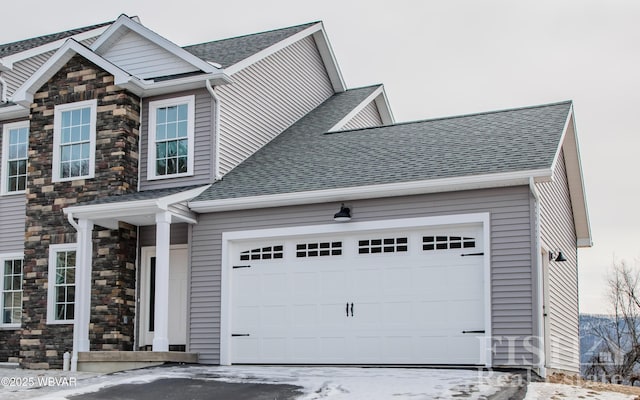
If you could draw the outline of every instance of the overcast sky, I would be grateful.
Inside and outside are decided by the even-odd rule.
[[[176,3],[153,0],[112,0],[105,2],[71,0],[42,1],[6,2],[2,5],[0,44],[116,19],[121,13],[139,16],[144,25],[180,45],[185,45],[322,20],[348,87],[384,83],[396,121],[406,121],[571,100],[574,104],[594,247],[579,251],[581,312],[607,312],[604,282],[613,261],[637,264],[640,257],[640,225],[638,169],[640,97],[640,3],[634,0],[490,1],[331,0],[207,1],[181,0]]]

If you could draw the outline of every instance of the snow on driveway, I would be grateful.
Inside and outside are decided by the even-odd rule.
[[[571,385],[548,383],[529,383],[527,390],[527,394],[524,400],[561,400],[576,399],[599,400],[631,400],[636,399],[636,396],[612,392],[605,392]]]
[[[89,376],[82,379],[78,378],[76,386],[53,386],[36,389],[5,387],[0,390],[0,397],[4,400],[22,399],[61,400],[77,394],[95,392],[107,386],[135,383],[145,383],[164,378],[184,378],[222,381],[233,383],[275,383],[296,385],[302,387],[303,395],[300,400],[381,399],[403,399],[420,400],[443,399],[485,399],[510,383],[514,376],[510,374],[486,371],[394,368],[258,367],[239,366],[227,367],[205,366],[174,366],[152,368],[98,376]],[[76,375],[59,371],[57,376],[70,378]],[[20,376],[28,376],[29,372],[20,371]],[[8,370],[3,372],[5,376],[10,376],[12,372]]]

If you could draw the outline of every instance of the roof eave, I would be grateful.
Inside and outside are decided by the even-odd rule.
[[[533,170],[438,179],[340,188],[300,192],[213,200],[190,201],[189,206],[192,210],[201,213],[298,205],[335,201],[346,201],[387,197],[480,189],[513,186],[528,185],[531,178],[538,182],[549,181],[552,177],[552,169]]]
[[[0,119],[6,120],[10,119],[19,118],[27,118],[29,115],[29,108],[18,104],[14,105],[0,108]]]

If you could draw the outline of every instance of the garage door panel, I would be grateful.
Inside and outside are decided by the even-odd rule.
[[[465,252],[474,253],[482,248],[481,228],[477,227],[453,228],[441,227],[423,230],[358,234],[346,234],[306,239],[266,240],[238,246],[234,257],[240,257],[249,249],[251,267],[232,271],[232,332],[250,333],[252,338],[232,338],[232,363],[310,363],[477,364],[481,362],[480,343],[474,335],[462,334],[462,330],[484,330],[484,265],[482,256],[460,257]],[[282,245],[282,258],[274,260],[275,242]],[[424,250],[424,237],[433,238],[433,249]],[[340,250],[331,256],[331,245]],[[465,239],[474,246],[464,248]],[[264,254],[272,254],[262,260]]]

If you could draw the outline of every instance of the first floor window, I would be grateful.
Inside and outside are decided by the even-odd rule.
[[[49,257],[48,298],[48,323],[68,323],[73,322],[75,310],[75,284],[76,262],[76,244],[66,245],[51,245]]]
[[[153,101],[149,103],[149,126],[148,179],[156,179],[189,175],[193,175],[194,117],[195,96],[190,96],[165,100]]]
[[[24,192],[26,188],[27,176],[29,121],[23,121],[21,122],[6,124],[3,127],[3,150],[2,157],[3,161],[2,170],[2,193],[6,194]]]
[[[23,268],[23,262],[22,255],[18,257],[7,257],[2,259],[2,273],[3,271],[2,281],[0,284],[2,295],[1,299],[2,319],[0,326],[20,326],[22,315],[22,290]]]
[[[55,106],[54,121],[54,150],[53,159],[54,181],[61,181],[93,177],[95,169],[96,112],[97,104],[96,100],[90,100]]]

